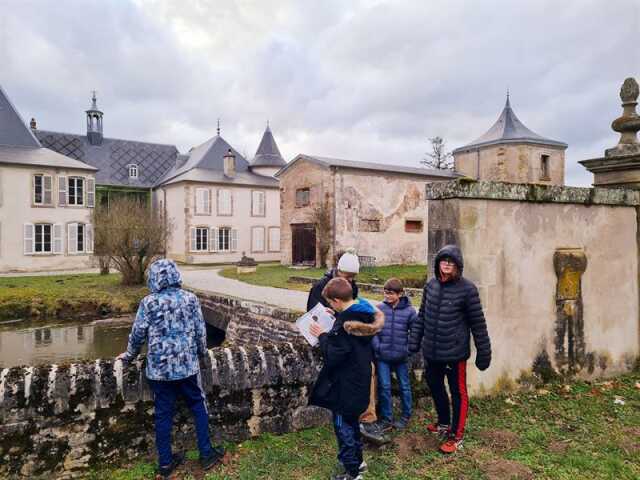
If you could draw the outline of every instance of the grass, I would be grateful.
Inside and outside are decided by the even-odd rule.
[[[290,282],[288,277],[295,276],[301,276],[315,278],[321,278],[327,270],[322,268],[294,269],[284,265],[259,265],[255,273],[243,274],[238,274],[235,267],[224,268],[221,272],[222,277],[236,279],[251,284],[279,288],[308,291],[309,285]],[[383,284],[388,278],[395,277],[402,279],[407,287],[423,288],[427,267],[423,265],[391,265],[387,266],[368,268],[362,268],[357,278],[358,282],[362,283]]]
[[[426,431],[425,424],[433,413],[431,409],[419,410],[408,432],[395,436],[393,443],[383,449],[365,450],[365,458],[371,469],[365,478],[380,480],[447,479],[548,479],[573,480],[581,478],[598,479],[640,479],[640,372],[636,371],[607,382],[592,383],[580,381],[569,384],[555,384],[536,390],[472,400],[464,449],[453,456],[444,456],[438,453],[435,438]],[[238,445],[227,445],[230,452],[227,464],[205,475],[196,468],[197,453],[189,452],[190,460],[175,478],[185,480],[277,479],[281,480],[328,479],[335,461],[335,440],[329,426],[280,436],[266,434]],[[144,480],[153,478],[153,463],[150,459],[120,468],[94,471],[86,477],[91,480]],[[623,405],[614,402],[622,398]]]
[[[77,275],[29,276],[21,277],[0,277],[0,320],[16,319],[20,318],[27,319],[33,318],[38,319],[54,318],[67,319],[85,316],[96,317],[134,312],[141,298],[148,293],[146,286],[136,286],[130,287],[120,285],[120,274],[112,274],[104,276],[96,274],[79,274]]]

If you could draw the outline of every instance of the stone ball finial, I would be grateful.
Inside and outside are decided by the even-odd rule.
[[[623,83],[620,90],[620,97],[622,101],[626,103],[631,102],[635,102],[638,98],[640,91],[639,85],[635,79],[629,76]]]

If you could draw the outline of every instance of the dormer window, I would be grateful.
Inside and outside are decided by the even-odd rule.
[[[138,177],[138,166],[135,164],[129,164],[128,166],[128,170],[129,178],[132,179],[137,179]]]

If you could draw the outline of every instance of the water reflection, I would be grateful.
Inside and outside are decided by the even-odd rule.
[[[58,364],[100,358],[112,358],[126,349],[129,334],[132,322],[130,318],[99,320],[91,323],[75,324],[66,323],[57,325],[33,326],[23,323],[0,326],[0,369],[20,365]],[[224,340],[226,332],[207,325],[208,348],[220,345]]]

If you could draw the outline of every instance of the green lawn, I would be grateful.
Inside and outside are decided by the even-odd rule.
[[[271,265],[259,265],[256,273],[244,274],[237,274],[235,267],[224,268],[221,272],[221,276],[240,280],[247,283],[264,286],[308,291],[310,286],[289,282],[289,276],[299,276],[319,278],[325,273],[326,269],[317,268],[301,269],[293,269],[284,265]],[[362,268],[356,280],[362,283],[383,284],[388,278],[395,277],[399,278],[406,282],[406,286],[411,286],[417,288],[423,288],[426,271],[426,265],[393,265],[388,266],[369,268]]]
[[[38,319],[51,318],[67,319],[86,315],[92,317],[121,314],[135,311],[141,298],[148,293],[146,286],[126,287],[120,285],[120,274],[112,274],[104,276],[95,274],[42,276],[24,277],[0,277],[0,320],[23,318],[34,318]]]
[[[452,456],[444,456],[436,451],[437,442],[423,427],[433,412],[419,410],[408,432],[395,437],[393,444],[385,448],[367,450],[364,455],[371,471],[364,478],[377,480],[444,479],[591,479],[640,479],[640,371],[607,382],[555,384],[533,391],[471,400],[470,414],[464,450]],[[230,452],[228,464],[206,475],[198,470],[195,451],[188,454],[190,459],[175,478],[184,479],[229,480],[274,479],[283,480],[328,479],[335,461],[335,440],[329,426],[281,436],[265,435],[238,445],[227,445]],[[154,467],[151,460],[119,468],[92,472],[87,478],[91,480],[135,480],[152,479]]]

